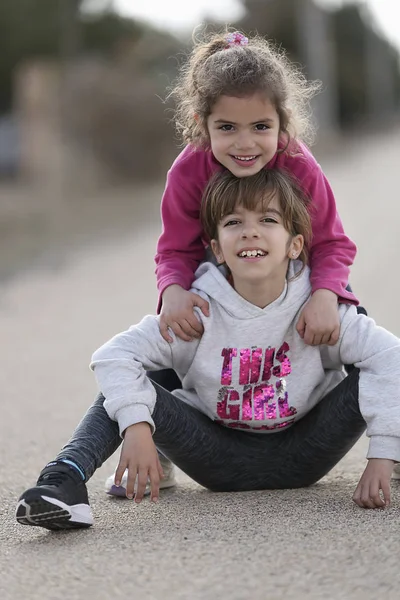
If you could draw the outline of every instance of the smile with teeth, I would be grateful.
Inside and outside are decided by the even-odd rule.
[[[251,156],[240,156],[234,155],[234,158],[237,160],[245,162],[247,161],[251,161],[257,158],[257,155]]]
[[[243,258],[247,257],[266,256],[266,253],[263,251],[259,249],[255,249],[253,250],[244,250],[238,254],[239,257],[243,257]]]

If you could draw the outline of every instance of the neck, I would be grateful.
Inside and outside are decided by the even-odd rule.
[[[286,277],[279,276],[279,277],[253,281],[238,280],[232,275],[234,290],[247,301],[263,309],[276,300],[282,293],[284,289],[286,281]]]

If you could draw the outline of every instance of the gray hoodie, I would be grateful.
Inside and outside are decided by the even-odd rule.
[[[199,318],[205,327],[202,338],[187,342],[177,338],[170,344],[163,339],[159,330],[159,316],[147,316],[138,324],[113,338],[94,353],[91,365],[100,388],[106,399],[104,405],[109,417],[118,422],[121,434],[130,425],[144,421],[155,427],[151,416],[156,402],[156,392],[145,371],[173,368],[182,380],[182,389],[174,391],[174,395],[225,426],[260,434],[279,432],[306,414],[345,377],[343,364],[353,364],[360,369],[359,388],[360,410],[367,424],[367,435],[371,438],[367,458],[386,458],[400,461],[400,340],[364,315],[358,315],[355,306],[340,305],[341,332],[339,342],[333,346],[307,346],[296,332],[296,324],[301,310],[311,294],[310,273],[307,267],[297,279],[292,277],[302,266],[297,260],[290,264],[286,286],[280,297],[263,309],[248,302],[235,291],[218,268],[210,263],[203,263],[197,271],[192,290],[209,301],[210,316],[206,317],[196,309]]]

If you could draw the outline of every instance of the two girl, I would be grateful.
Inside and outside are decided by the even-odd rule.
[[[201,201],[206,185],[215,173],[227,170],[239,178],[250,176],[265,168],[288,172],[298,183],[304,193],[311,201],[309,205],[313,233],[310,248],[312,295],[300,314],[296,325],[297,331],[307,344],[335,344],[339,336],[338,303],[358,303],[348,285],[349,269],[354,260],[356,247],[344,232],[331,189],[320,167],[302,140],[311,139],[312,129],[309,101],[318,89],[317,83],[309,83],[293,65],[264,39],[256,36],[249,39],[239,32],[212,35],[196,44],[187,62],[183,65],[176,87],[171,91],[176,101],[175,125],[186,146],[169,170],[161,208],[163,231],[157,245],[156,272],[159,292],[160,330],[165,340],[171,341],[170,332],[187,341],[202,335],[203,329],[193,310],[198,306],[207,317],[209,304],[199,295],[190,290],[196,269],[205,258],[205,247],[210,243],[199,219]],[[157,381],[170,390],[175,388],[170,373],[158,374]],[[114,474],[106,480],[106,493],[120,495],[122,489],[114,486]]]
[[[210,232],[200,219],[200,207],[205,188],[215,174],[233,175],[244,180],[259,173],[278,171],[289,174],[308,201],[307,206],[312,225],[312,235],[309,247],[311,293],[295,316],[295,330],[305,344],[304,353],[321,344],[334,347],[339,339],[341,311],[358,302],[347,287],[349,268],[355,257],[355,246],[344,233],[330,187],[318,164],[302,141],[310,131],[309,101],[316,90],[288,61],[262,38],[247,39],[242,33],[236,32],[212,35],[210,39],[196,45],[173,92],[177,100],[176,125],[187,145],[171,167],[162,203],[163,232],[159,240],[156,259],[161,312],[158,322],[163,340],[176,344],[175,336],[187,341],[198,340],[204,331],[204,323],[210,311],[210,299],[197,288],[190,290],[196,270],[205,257],[205,247],[211,241]],[[102,396],[87,414],[94,417],[100,430],[99,444],[89,436],[87,453],[81,449],[82,436],[74,437],[64,451],[62,464],[58,462],[54,473],[51,464],[38,481],[48,483],[52,491],[60,484],[65,498],[66,482],[70,482],[66,505],[71,506],[68,494],[87,510],[87,495],[84,483],[118,441],[105,414]],[[304,485],[322,475],[302,479],[305,463],[303,457],[298,479],[288,479],[281,483],[262,474],[258,486]],[[248,423],[236,424],[236,418],[240,413],[240,399],[233,390],[226,400],[219,400],[229,413],[236,415],[229,427],[245,429]],[[63,505],[58,516],[50,506],[49,520],[55,515],[54,527],[89,522],[73,517]],[[236,461],[236,446],[242,438],[248,443],[262,444],[260,436],[241,437],[241,432],[219,427],[217,435],[231,436]],[[31,523],[36,508],[23,495],[18,508],[19,519]],[[271,346],[278,361],[285,363],[285,345]],[[278,407],[285,401],[284,377],[281,390],[274,388]],[[225,482],[203,480],[213,489],[225,488]],[[238,348],[232,343],[228,348],[226,361],[242,359],[228,353]],[[142,475],[135,499],[141,499],[145,479]],[[228,475],[230,489],[247,489],[243,482],[234,485]],[[178,386],[164,377],[158,380],[170,389]],[[174,484],[173,475],[170,471],[163,484]],[[67,468],[69,450],[77,460]],[[283,412],[291,423],[290,407],[285,406]],[[128,496],[133,494],[132,475],[128,485]],[[42,500],[38,500],[37,515],[43,512]],[[331,448],[331,463],[336,462],[336,451]],[[357,372],[353,372],[350,382],[354,388]],[[271,351],[264,358],[267,365],[271,362]],[[200,415],[193,413],[193,428]],[[152,460],[152,481],[157,481]],[[162,458],[163,465],[171,471],[168,461]],[[243,347],[250,349],[253,343],[250,339]],[[364,423],[356,410],[360,429]],[[311,451],[310,460],[315,465],[315,453]],[[357,428],[351,432],[351,441],[358,432]],[[318,473],[326,472],[328,466],[323,462],[323,468]],[[120,468],[116,477],[118,483],[122,474]],[[106,440],[104,448],[101,442],[103,432]],[[277,374],[279,365],[270,366]],[[181,447],[177,430],[176,445]],[[338,303],[347,304],[338,311]],[[346,437],[346,431],[340,430],[340,436]],[[262,378],[269,373],[265,366]],[[330,354],[325,345],[321,351]],[[246,407],[251,398],[246,394]],[[203,418],[203,426],[211,426]],[[142,416],[148,416],[142,406]],[[303,418],[296,428],[301,429]],[[264,423],[262,431],[269,431]],[[307,387],[304,398],[309,398]],[[379,505],[375,494],[375,505]]]
[[[228,277],[209,261],[198,267],[192,292],[208,303],[209,317],[196,308],[196,318],[203,327],[203,335],[186,342],[171,334],[172,342],[165,341],[159,329],[160,317],[147,315],[140,323],[110,340],[93,354],[92,367],[102,392],[59,455],[43,469],[35,487],[24,492],[17,505],[17,521],[50,529],[86,527],[93,523],[85,483],[124,439],[115,481],[127,470],[127,496],[132,497],[137,479],[136,502],[140,502],[149,480],[152,501],[158,500],[162,470],[157,449],[197,482],[214,491],[233,491],[305,487],[321,479],[348,451],[366,428],[370,441],[367,466],[352,497],[359,506],[376,509],[390,504],[390,479],[395,461],[400,461],[400,340],[357,311],[352,304],[339,305],[340,337],[335,345],[307,345],[297,332],[297,322],[312,293],[310,270],[305,264],[307,242],[312,231],[306,200],[296,183],[279,171],[262,169],[251,177],[237,178],[227,170],[216,175],[205,192],[201,222],[218,263],[226,266]],[[183,387],[171,393],[148,378],[148,371],[175,368]],[[356,367],[347,377],[342,365],[353,363]]]

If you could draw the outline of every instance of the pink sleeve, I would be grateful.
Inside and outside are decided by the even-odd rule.
[[[194,274],[199,264],[205,257],[205,248],[202,238],[202,229],[199,218],[202,193],[202,188],[199,182],[180,175],[177,168],[173,166],[168,174],[166,187],[163,196],[161,206],[161,213],[163,229],[157,244],[157,251],[155,256],[157,284],[159,292],[158,311],[161,307],[161,297],[164,290],[172,284],[178,284],[185,289],[189,289],[194,279]]]
[[[310,254],[311,282],[313,292],[320,288],[328,289],[337,294],[339,302],[351,304],[358,304],[357,298],[350,292],[345,289],[348,283],[350,267],[353,263],[356,253],[356,246],[345,234],[341,220],[338,214],[335,199],[331,188],[326,178],[318,164],[316,164],[309,174],[301,183],[312,201],[310,210],[313,235]]]

